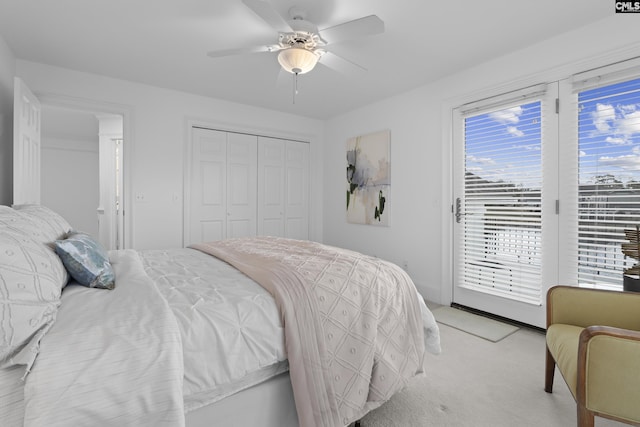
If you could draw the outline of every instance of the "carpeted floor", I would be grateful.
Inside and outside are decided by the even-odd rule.
[[[412,381],[406,389],[396,395],[389,401],[363,418],[361,427],[417,427],[430,426],[445,427],[449,426],[498,427],[570,427],[576,425],[575,403],[560,374],[556,372],[553,395],[544,391],[544,366],[545,346],[544,335],[540,332],[522,328],[498,342],[494,343],[445,325],[440,325],[442,349],[441,355],[427,354],[425,375]],[[596,417],[596,427],[620,427],[624,424]]]

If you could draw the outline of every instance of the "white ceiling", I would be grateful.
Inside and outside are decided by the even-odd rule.
[[[50,1],[0,0],[0,33],[17,58],[69,68],[322,119],[330,117],[425,84],[461,70],[614,14],[613,2],[601,0],[441,0],[268,0],[284,17],[291,6],[299,6],[307,11],[307,19],[322,29],[371,14],[378,15],[385,23],[385,33],[344,42],[334,48],[334,52],[369,69],[361,76],[349,76],[320,65],[308,74],[301,76],[295,106],[292,101],[292,80],[277,84],[279,69],[275,52],[212,59],[205,54],[210,51],[275,43],[277,33],[243,4],[241,0],[62,0]]]

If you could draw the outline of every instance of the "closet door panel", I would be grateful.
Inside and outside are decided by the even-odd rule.
[[[252,135],[228,133],[227,156],[227,237],[244,237],[256,235],[257,211],[257,137]]]
[[[259,143],[258,170],[259,175],[258,184],[258,235],[284,236],[284,221],[285,199],[284,189],[285,173],[285,148],[284,141],[273,138],[259,137]]]
[[[187,244],[222,239],[226,234],[226,176],[227,172],[226,159],[227,134],[223,132],[194,128],[192,132],[191,184],[190,213],[190,235]]]
[[[309,144],[300,142],[286,141],[286,171],[285,190],[286,198],[285,213],[285,236],[290,238],[301,239],[308,239],[309,194]]]
[[[224,235],[225,221],[208,221],[200,221],[199,226],[198,235],[202,241],[206,242],[213,241],[222,240]]]
[[[229,238],[262,235],[280,236],[308,240],[309,214],[309,144],[301,142],[230,132],[193,128],[190,165],[189,196],[189,228],[185,244]]]

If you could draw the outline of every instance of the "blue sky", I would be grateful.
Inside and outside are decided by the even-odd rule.
[[[580,183],[593,182],[594,175],[611,174],[624,183],[632,180],[640,182],[640,78],[630,81],[582,92],[579,96],[579,150],[581,169]]]
[[[465,123],[466,143],[466,170],[487,180],[494,181],[503,181],[527,188],[540,188],[541,180],[541,145],[540,141],[541,133],[541,103],[537,101],[518,106],[467,118]]]
[[[640,182],[640,79],[629,81],[582,92],[578,96],[579,149],[577,154],[580,160],[580,184],[594,183],[597,176],[610,174],[625,183],[631,180]],[[540,125],[541,103],[537,101],[518,106],[466,118],[466,170],[488,180],[509,182],[526,188],[539,188],[541,183],[540,167],[541,163]]]

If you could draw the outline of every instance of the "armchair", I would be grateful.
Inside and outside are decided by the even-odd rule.
[[[547,297],[547,315],[545,391],[551,394],[556,364],[577,403],[577,427],[594,427],[594,414],[640,427],[640,293],[599,290],[566,286],[556,286],[548,290]]]

